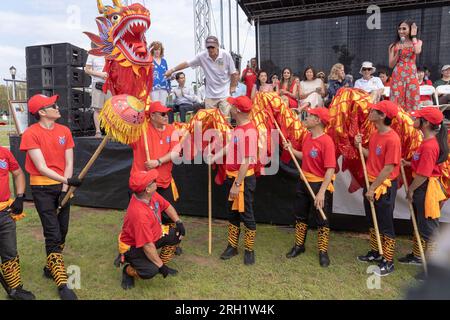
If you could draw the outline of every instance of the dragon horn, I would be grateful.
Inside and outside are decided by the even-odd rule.
[[[121,8],[122,6],[121,0],[113,0],[113,2],[115,6],[116,7]]]
[[[102,2],[102,0],[97,0],[97,4],[99,13],[102,14],[104,13],[106,9],[105,8]]]

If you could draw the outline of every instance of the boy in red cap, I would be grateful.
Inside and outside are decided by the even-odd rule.
[[[57,215],[56,211],[70,186],[80,187],[81,181],[73,176],[73,154],[74,142],[69,128],[55,122],[61,117],[57,103],[58,96],[47,97],[39,94],[32,97],[28,102],[29,111],[39,121],[27,128],[22,137],[20,150],[26,152],[25,168],[30,175],[30,184],[35,205],[40,217],[44,233],[47,258],[47,264],[44,268],[44,275],[49,278],[53,278],[58,287],[58,292],[62,300],[77,300],[75,293],[67,287],[67,276],[62,253],[65,243],[65,239],[68,231],[70,206],[66,204]]]
[[[394,265],[393,260],[396,240],[393,219],[394,208],[397,191],[397,179],[400,171],[399,167],[401,155],[401,143],[398,134],[390,128],[392,121],[396,116],[398,112],[398,106],[391,101],[385,100],[371,106],[371,110],[369,114],[369,120],[376,126],[377,131],[369,137],[369,149],[363,148],[363,153],[366,159],[367,171],[370,184],[369,190],[364,189],[364,205],[366,216],[368,220],[370,228],[370,245],[371,249],[366,255],[358,256],[358,260],[364,262],[379,262],[379,275],[384,276],[394,272]],[[383,250],[383,257],[379,253],[377,243],[375,230],[373,226],[370,205],[369,201],[373,201],[380,232]],[[357,145],[362,142],[362,136],[358,134],[355,138],[355,144]]]
[[[440,201],[447,199],[438,178],[442,175],[441,164],[447,160],[449,148],[447,142],[447,128],[443,122],[444,117],[439,108],[433,107],[425,107],[419,110],[411,112],[411,116],[415,118],[414,124],[414,128],[422,132],[424,139],[419,148],[415,151],[411,162],[402,160],[405,165],[410,165],[412,169],[414,179],[409,187],[407,198],[412,201],[418,224],[419,233],[421,238],[422,246],[428,254],[432,252],[435,245],[433,239],[437,232],[439,227],[440,207]],[[401,263],[421,265],[422,261],[416,237],[413,237],[413,252],[397,260]]]
[[[11,152],[7,149],[0,146],[0,255],[1,261],[0,268],[1,272],[0,277],[0,281],[5,288],[10,298],[14,300],[34,300],[35,296],[30,292],[23,289],[22,284],[20,265],[17,250],[16,227],[15,222],[22,213],[25,188],[25,176],[17,161]],[[15,200],[10,198],[11,194],[9,184],[9,174],[11,171],[16,189],[16,196]]]
[[[129,182],[129,187],[134,193],[130,201],[124,220],[122,231],[119,237],[119,252],[124,255],[125,264],[122,275],[122,287],[126,290],[134,287],[134,280],[137,276],[142,279],[150,279],[160,272],[165,277],[176,274],[177,270],[172,269],[167,266],[158,254],[157,249],[179,244],[185,233],[185,228],[173,206],[160,195],[157,192],[157,185],[158,171],[153,169],[149,171],[136,171],[132,173]],[[175,224],[175,228],[169,228],[163,225],[161,212],[165,212]]]
[[[229,219],[228,230],[228,245],[220,257],[221,259],[225,260],[229,259],[238,254],[237,250],[240,232],[240,223],[243,222],[245,226],[245,244],[244,265],[251,265],[255,263],[254,245],[256,233],[256,224],[253,209],[253,199],[256,186],[255,167],[257,157],[258,137],[258,133],[256,128],[249,118],[249,114],[252,108],[252,101],[246,96],[239,96],[241,97],[227,99],[231,106],[230,112],[237,125],[231,135],[231,139],[227,146],[215,155],[213,159],[222,159],[223,155],[226,155],[226,162],[225,166],[226,174],[225,186],[229,196],[227,206]]]
[[[330,231],[328,220],[324,220],[318,211],[318,208],[322,208],[325,214],[329,216],[332,212],[332,202],[333,198],[332,193],[334,190],[332,182],[336,166],[336,161],[335,146],[331,137],[324,132],[325,127],[327,126],[330,118],[328,108],[307,109],[308,114],[304,122],[305,127],[309,130],[302,143],[302,151],[292,149],[295,156],[302,161],[302,170],[316,197],[315,202],[308,190],[304,181],[299,181],[296,188],[295,209],[296,226],[295,227],[295,244],[286,256],[288,258],[293,258],[304,252],[305,248],[304,244],[306,239],[310,211],[314,211],[318,228],[318,238],[319,262],[322,267],[328,267],[330,263],[328,252],[329,237]],[[286,142],[283,147],[287,150],[292,147],[290,142]]]
[[[133,152],[133,161],[131,171],[131,175],[134,172],[145,171],[153,169],[157,170],[159,174],[156,183],[158,188],[157,192],[161,195],[174,206],[179,197],[177,188],[172,175],[173,164],[172,160],[179,154],[173,150],[177,143],[177,141],[172,140],[172,136],[175,130],[173,125],[168,123],[168,113],[172,111],[157,101],[151,103],[147,113],[148,127],[146,134],[147,138],[150,161],[148,161],[146,154],[145,140],[143,134],[139,140],[131,145]],[[170,261],[175,253],[181,254],[181,248],[173,246],[161,249],[161,257],[166,264]],[[170,224],[170,219],[163,213],[163,224]]]

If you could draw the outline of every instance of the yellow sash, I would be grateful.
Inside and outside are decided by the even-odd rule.
[[[446,196],[442,189],[437,177],[428,177],[428,184],[425,199],[425,217],[427,218],[436,219],[440,217],[440,201],[446,200]]]
[[[120,254],[124,254],[128,251],[130,250],[131,246],[128,245],[121,241],[121,232],[118,237],[118,250]]]
[[[4,202],[0,202],[0,211],[2,211],[8,208],[14,201],[14,199],[10,199]],[[16,222],[22,219],[26,216],[25,213],[22,212],[21,214],[12,214],[10,215],[12,219]]]
[[[304,171],[304,174],[308,182],[323,182],[324,180],[324,178],[320,177],[308,172]],[[327,185],[327,190],[333,193],[334,191],[335,190],[332,182],[334,181],[336,176],[334,175],[333,174],[332,180],[328,186]]]
[[[54,185],[61,184],[61,182],[59,182],[44,176],[30,176],[30,185]]]
[[[229,198],[228,200],[233,202],[232,206],[232,210],[236,210],[241,213],[245,212],[244,191],[244,179],[241,184],[239,188],[239,192],[238,195],[234,200]],[[227,169],[226,173],[228,177],[233,178],[237,178],[239,173],[239,171],[228,171]],[[246,178],[247,177],[254,175],[254,169],[249,169],[246,174]]]
[[[382,195],[387,193],[387,189],[391,187],[392,185],[391,180],[387,178],[375,189],[375,199],[378,200],[381,196]],[[368,175],[369,182],[372,183],[373,183],[376,179],[377,178],[370,175]]]
[[[172,177],[171,184],[172,192],[174,200],[175,201],[177,201],[179,197],[179,195],[177,187],[175,182],[173,178]]]

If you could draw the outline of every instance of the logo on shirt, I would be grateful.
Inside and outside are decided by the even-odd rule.
[[[379,156],[380,156],[382,152],[382,148],[379,144],[376,148],[376,155]]]
[[[312,148],[310,152],[311,159],[312,158],[314,159],[318,157],[318,150],[316,148]]]
[[[64,136],[60,137],[59,138],[59,144],[61,145],[65,145],[66,141],[66,137]]]
[[[414,152],[413,157],[413,161],[418,161],[420,158],[420,153],[418,152]]]
[[[6,169],[8,168],[8,164],[6,160],[4,159],[0,159],[0,169]]]

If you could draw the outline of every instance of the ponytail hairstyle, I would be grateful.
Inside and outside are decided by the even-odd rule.
[[[436,164],[439,164],[444,162],[447,161],[448,157],[449,150],[448,143],[448,128],[442,121],[440,125],[435,125],[429,122],[430,126],[430,130],[431,130],[437,133],[436,138],[438,142],[439,148],[439,155]],[[420,126],[422,126],[425,120],[426,119],[420,118]]]

